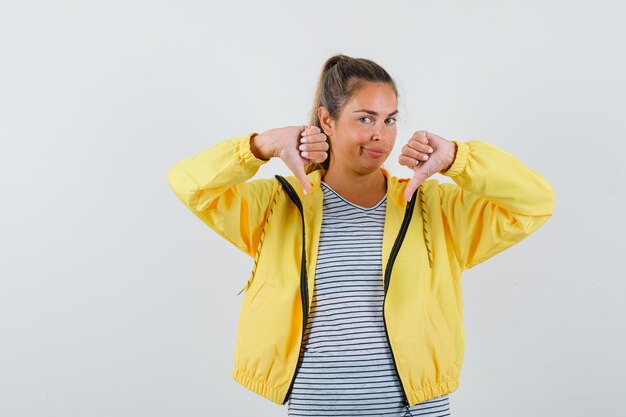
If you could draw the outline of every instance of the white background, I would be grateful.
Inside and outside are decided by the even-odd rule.
[[[248,278],[253,261],[196,219],[176,198],[167,185],[166,172],[175,162],[227,138],[283,126],[306,123],[322,63],[335,52],[371,59],[383,66],[398,83],[400,119],[395,149],[385,164],[395,176],[408,177],[411,170],[396,163],[401,147],[416,130],[426,129],[451,140],[483,139],[507,150],[548,179],[557,193],[554,216],[532,236],[463,275],[467,344],[460,388],[450,395],[453,417],[624,415],[626,254],[624,113],[626,108],[623,3],[618,1],[391,1],[239,2],[110,0],[106,1],[0,1],[0,250],[0,417],[287,416],[287,410],[238,385],[231,377],[236,323],[242,295],[234,296]],[[292,174],[278,159],[260,168],[255,178]]]

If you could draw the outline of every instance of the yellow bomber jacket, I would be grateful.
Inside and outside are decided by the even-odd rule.
[[[465,339],[461,277],[463,272],[521,241],[547,221],[553,213],[555,194],[547,180],[509,153],[489,143],[477,140],[456,141],[457,153],[452,166],[443,173],[455,183],[442,183],[432,178],[423,182],[408,203],[402,194],[410,178],[398,178],[381,166],[381,170],[387,179],[387,198],[382,253],[384,292],[383,317],[392,355],[407,403],[411,406],[457,390],[463,361]],[[307,174],[313,189],[306,196],[295,176],[249,180],[267,160],[258,159],[250,150],[250,139],[258,132],[251,132],[243,136],[231,137],[174,164],[168,171],[168,184],[179,199],[192,213],[217,233],[254,259],[252,272],[246,284],[238,320],[234,357],[233,379],[246,388],[278,404],[287,402],[295,376],[314,288],[317,252],[322,218],[321,170]]]

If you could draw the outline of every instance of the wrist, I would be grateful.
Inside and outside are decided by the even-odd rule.
[[[449,143],[451,144],[449,153],[449,157],[446,159],[446,163],[444,168],[439,172],[444,173],[446,172],[451,168],[455,161],[458,148],[456,142],[452,141]]]
[[[266,136],[263,136],[263,133],[253,135],[250,139],[250,150],[255,157],[262,160],[267,161],[274,156],[273,151]]]

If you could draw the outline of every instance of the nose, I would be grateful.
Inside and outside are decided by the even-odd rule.
[[[376,125],[374,128],[372,139],[375,140],[379,141],[383,139],[384,139],[384,127],[379,126],[381,125]]]

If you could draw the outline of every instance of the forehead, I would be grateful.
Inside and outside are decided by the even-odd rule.
[[[360,88],[345,106],[351,109],[358,109],[365,108],[373,110],[378,110],[386,114],[395,110],[397,103],[397,99],[392,86],[382,83],[367,83]]]

